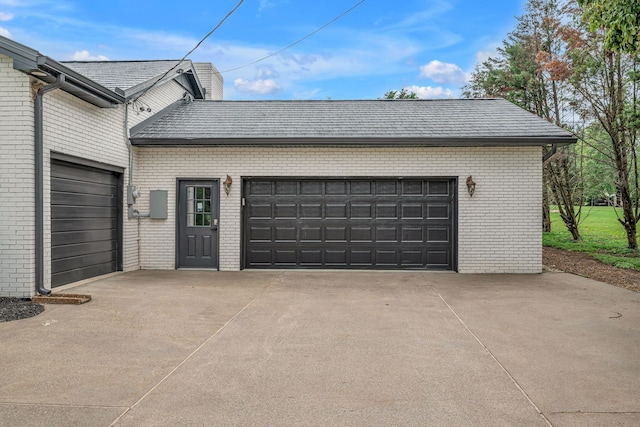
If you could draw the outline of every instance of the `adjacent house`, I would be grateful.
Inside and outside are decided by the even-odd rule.
[[[12,40],[0,37],[0,160],[0,295],[26,297],[83,279],[117,271],[189,268],[235,271],[243,269],[399,269],[441,270],[465,273],[537,273],[541,271],[542,147],[576,142],[573,135],[501,99],[449,100],[267,101],[222,101],[222,78],[211,64],[173,61],[58,62]]]

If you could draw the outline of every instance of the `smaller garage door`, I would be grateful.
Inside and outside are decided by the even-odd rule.
[[[252,178],[244,181],[244,266],[248,268],[330,268],[375,269],[417,269],[456,270],[455,236],[455,208],[456,180],[449,178],[301,179],[279,178]]]
[[[119,270],[121,262],[120,246],[121,224],[121,196],[120,173],[54,160],[51,167],[51,286],[54,287]]]

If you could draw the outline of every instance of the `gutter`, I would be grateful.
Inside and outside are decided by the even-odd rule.
[[[65,84],[66,78],[64,74],[59,74],[55,82],[45,86],[39,89],[36,95],[34,109],[34,124],[35,134],[34,138],[35,164],[35,232],[36,236],[35,241],[35,273],[36,291],[42,295],[49,295],[51,290],[44,288],[44,200],[43,143],[43,98],[45,94],[51,91],[59,89]]]

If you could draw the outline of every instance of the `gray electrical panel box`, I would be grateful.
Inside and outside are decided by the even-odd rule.
[[[167,190],[151,190],[150,193],[150,219],[167,219],[168,209],[168,194]]]

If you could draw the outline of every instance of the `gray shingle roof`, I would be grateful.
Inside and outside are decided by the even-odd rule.
[[[454,100],[409,100],[301,101],[194,101],[138,125],[132,132],[132,143],[139,145],[163,145],[298,144],[471,145],[539,145],[576,142],[572,134],[502,99],[458,99]]]
[[[112,61],[64,62],[62,63],[71,69],[112,90],[118,88],[124,91],[135,87],[151,80],[159,78],[166,72],[180,62],[177,60],[159,60],[155,61]],[[193,67],[191,61],[187,60],[179,67],[186,70]]]

